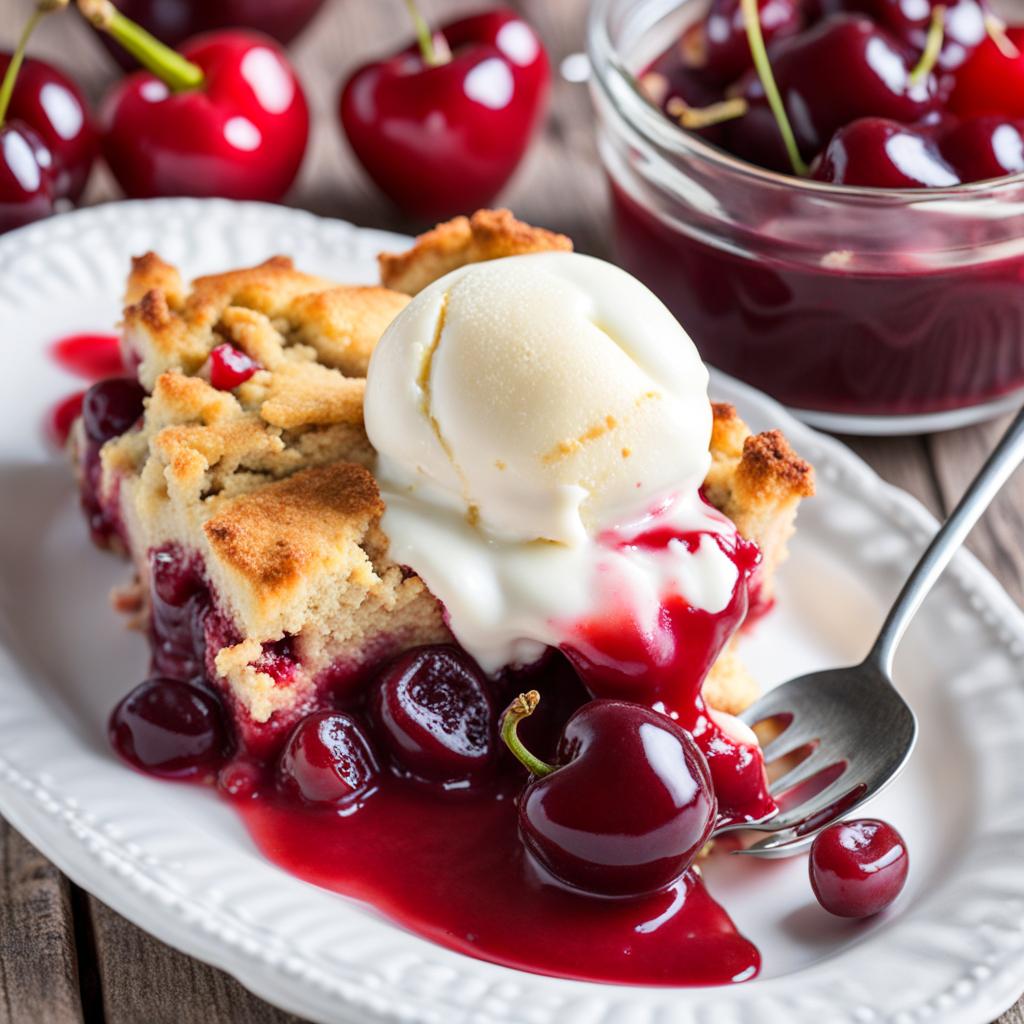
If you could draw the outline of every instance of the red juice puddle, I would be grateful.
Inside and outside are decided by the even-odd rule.
[[[699,877],[691,871],[670,890],[640,899],[616,900],[579,895],[544,881],[520,843],[517,830],[516,785],[510,780],[495,782],[478,794],[457,798],[437,796],[413,784],[387,779],[359,810],[347,815],[295,806],[272,794],[234,803],[259,848],[269,859],[303,880],[371,904],[403,927],[455,951],[515,969],[572,979],[615,983],[687,986],[723,984],[751,979],[760,971],[760,955],[755,946],[739,934],[726,912],[710,897]]]
[[[79,390],[59,401],[50,411],[47,421],[47,435],[56,446],[62,448],[66,445],[72,424],[80,415],[85,394],[84,390]]]
[[[126,374],[121,354],[119,338],[115,335],[106,334],[80,333],[67,336],[52,343],[50,352],[55,362],[69,372],[90,381],[96,381]]]

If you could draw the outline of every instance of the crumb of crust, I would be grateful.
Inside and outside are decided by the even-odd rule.
[[[749,436],[744,440],[742,454],[737,471],[737,486],[742,486],[752,497],[801,498],[810,497],[815,493],[813,467],[795,453],[781,431],[774,429],[763,433]]]
[[[131,260],[131,268],[127,281],[124,301],[125,305],[132,305],[140,301],[146,293],[155,290],[161,292],[170,308],[178,309],[184,301],[184,284],[177,268],[167,263],[154,252],[150,251]]]
[[[373,477],[364,467],[351,463],[337,463],[306,470],[226,502],[202,527],[215,557],[248,580],[268,600],[282,588],[300,584],[304,576],[318,566],[351,577],[353,573],[364,576],[364,583],[372,581],[373,569],[359,542],[382,513],[384,505]]]
[[[435,280],[463,265],[514,255],[548,251],[572,251],[573,245],[569,237],[518,221],[508,209],[478,210],[469,218],[462,216],[441,224],[416,238],[413,248],[401,253],[381,253],[378,258],[382,283],[387,287],[413,296]]]

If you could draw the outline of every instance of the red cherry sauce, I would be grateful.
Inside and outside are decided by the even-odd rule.
[[[67,336],[52,343],[49,351],[55,362],[68,372],[91,382],[125,373],[121,357],[119,339],[114,335],[82,333]],[[66,444],[72,424],[80,413],[84,389],[75,392],[62,399],[51,409],[46,422],[48,436],[57,446],[63,448]]]
[[[681,544],[693,554],[709,536],[736,567],[737,575],[731,596],[723,611],[712,613],[692,606],[678,593],[665,598],[653,627],[633,615],[629,602],[615,596],[595,619],[578,624],[562,646],[592,696],[619,699],[648,705],[667,714],[691,732],[708,761],[719,802],[720,823],[762,820],[778,810],[770,795],[760,748],[733,738],[710,713],[700,692],[705,678],[724,647],[746,620],[752,591],[757,592],[756,570],[762,558],[759,549],[730,528],[722,532],[681,532],[659,521],[656,509],[651,528],[634,537],[608,533],[601,540],[610,547],[632,547],[653,552],[664,551],[672,544]],[[709,516],[719,515],[708,505]]]

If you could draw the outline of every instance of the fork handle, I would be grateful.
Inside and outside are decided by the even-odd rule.
[[[874,664],[890,677],[896,648],[911,620],[955,553],[1003,485],[1024,459],[1024,408],[1017,415],[953,511],[942,525],[901,590],[884,623],[866,662]]]

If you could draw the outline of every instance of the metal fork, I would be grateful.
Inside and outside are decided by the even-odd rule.
[[[763,752],[767,764],[811,746],[811,754],[771,784],[772,796],[779,798],[805,784],[825,783],[817,792],[763,823],[726,825],[715,834],[746,828],[771,834],[739,853],[763,857],[784,857],[803,850],[822,829],[876,795],[898,775],[910,757],[917,735],[917,718],[891,682],[894,653],[915,613],[957,550],[1004,483],[1024,459],[1024,409],[1017,416],[924,553],[901,590],[865,660],[856,666],[816,672],[793,679],[771,690],[740,716],[749,726],[774,718],[788,720],[781,734],[770,741]]]

